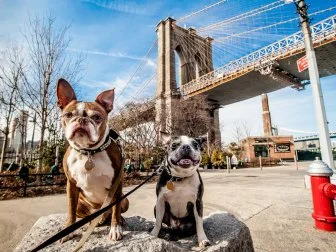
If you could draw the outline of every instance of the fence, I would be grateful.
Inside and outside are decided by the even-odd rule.
[[[63,173],[59,173],[55,174],[51,173],[35,173],[33,174],[0,174],[0,191],[11,189],[16,190],[14,189],[19,189],[23,188],[23,197],[27,197],[27,188],[39,187],[52,186],[58,185],[59,186],[65,186],[67,181],[63,182],[59,182],[53,183],[54,177],[60,176],[64,176],[65,179],[65,174]],[[3,182],[7,179],[5,178],[16,178],[20,180],[17,184],[19,184],[20,185],[8,186],[2,186]],[[35,177],[35,182],[37,176],[41,176],[41,183],[35,183],[37,182],[30,183],[30,181],[31,177]]]

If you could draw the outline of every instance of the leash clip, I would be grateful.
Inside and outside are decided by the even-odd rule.
[[[162,167],[160,166],[155,172],[156,175],[161,175],[161,174],[165,168],[166,167]]]
[[[155,170],[154,174],[158,175],[162,175],[161,174],[166,168],[165,164],[164,166],[166,160],[162,161],[162,162],[157,170]]]

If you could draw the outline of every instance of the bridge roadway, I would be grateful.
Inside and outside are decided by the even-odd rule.
[[[309,79],[308,69],[302,72],[298,72],[296,61],[304,55],[304,48],[302,32],[298,32],[248,55],[215,70],[197,79],[185,84],[182,88],[182,92],[185,97],[189,97],[203,93],[208,95],[209,99],[221,105],[226,105],[245,100],[262,94],[271,92],[289,86],[293,87],[300,90],[305,86],[301,82]],[[323,77],[336,74],[336,14],[312,26],[311,27],[315,50],[320,76]]]
[[[275,79],[270,75],[263,75],[258,71],[251,69],[250,71],[240,77],[229,82],[206,91],[206,93],[210,99],[217,102],[222,105],[226,105],[245,100],[265,93],[269,93],[291,85],[293,83]],[[320,77],[323,77],[336,74],[336,40],[328,44],[315,48]],[[292,55],[278,61],[279,65],[275,70],[285,71],[302,80],[308,80],[309,78],[308,69],[300,73],[299,74],[296,61],[305,54],[302,52],[295,55]]]

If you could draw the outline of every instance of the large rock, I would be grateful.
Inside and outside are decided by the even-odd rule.
[[[154,223],[138,216],[126,218],[127,225],[124,229],[124,236],[122,240],[117,242],[112,242],[106,239],[109,231],[110,226],[97,227],[84,245],[81,251],[120,251],[124,252],[137,251],[141,252],[168,251],[199,251],[196,236],[182,239],[178,241],[168,241],[164,239],[156,238],[152,237],[148,232],[153,227]],[[224,212],[212,214],[204,219],[204,225],[205,231],[212,245],[202,251],[237,251],[241,252],[246,251],[254,251],[252,241],[249,230],[243,223],[237,220],[234,216]],[[28,251],[36,246],[54,234],[62,229],[66,216],[63,214],[55,214],[40,218],[26,235],[16,249],[17,252],[22,251]],[[81,229],[75,232],[75,238],[63,244],[56,242],[42,251],[71,251],[79,240],[80,236],[84,229]]]

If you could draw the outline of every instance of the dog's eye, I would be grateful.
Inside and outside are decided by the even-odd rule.
[[[72,112],[68,112],[64,114],[65,117],[69,119],[73,116]]]
[[[197,142],[193,142],[192,144],[195,149],[198,150],[199,148],[199,144]]]
[[[177,144],[175,143],[174,142],[171,146],[171,149],[174,150],[177,148]]]
[[[91,118],[96,122],[101,122],[103,120],[101,116],[97,115],[93,115]]]

